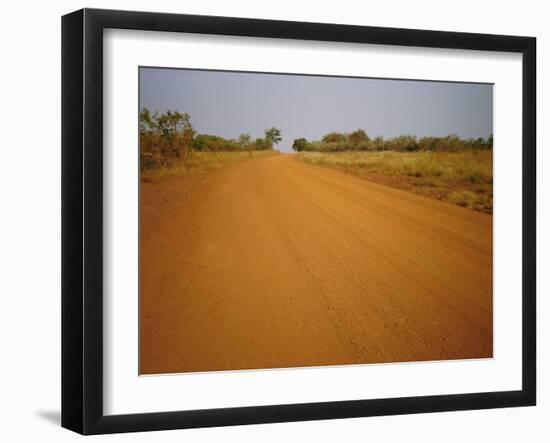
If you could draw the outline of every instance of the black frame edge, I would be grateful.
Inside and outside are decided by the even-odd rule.
[[[83,309],[84,320],[83,324],[84,336],[83,344],[84,378],[83,382],[84,404],[83,418],[84,422],[83,434],[92,434],[103,416],[103,34],[103,29],[93,17],[89,9],[83,9],[84,23],[84,87],[83,91],[84,103],[83,152],[84,158],[83,197],[84,223],[83,242],[84,246],[83,277],[84,302]]]
[[[522,53],[522,146],[523,162],[522,193],[522,338],[522,386],[529,399],[530,405],[536,405],[536,367],[537,363],[536,340],[536,323],[537,285],[536,281],[537,251],[537,214],[536,153],[536,38],[528,38]]]
[[[84,432],[83,415],[84,406],[83,387],[84,371],[83,358],[83,273],[82,269],[84,249],[82,245],[83,231],[83,202],[82,197],[83,161],[82,148],[84,115],[83,88],[84,59],[83,46],[84,36],[83,11],[78,11],[62,17],[62,193],[62,358],[62,390],[61,395],[62,407],[61,422],[62,426],[79,433]]]
[[[527,406],[536,405],[536,77],[536,38],[524,37],[311,23],[92,9],[84,9],[62,17],[62,26],[62,262],[62,426],[83,434],[97,434],[311,420]],[[281,405],[103,416],[102,295],[102,123],[102,84],[103,62],[102,33],[105,28],[111,28],[326,41],[514,52],[523,54],[523,211],[522,390],[514,391]]]
[[[359,43],[450,49],[466,49],[488,51],[522,52],[533,37],[461,32],[379,27],[358,25],[306,22],[234,17],[165,13],[85,8],[85,12],[90,21],[104,28],[111,28],[133,30],[144,30],[170,32],[181,32],[185,26],[185,32],[228,36],[307,40],[330,42]]]
[[[91,433],[102,434],[199,428],[302,421],[367,417],[426,413],[491,409],[532,405],[530,396],[524,391],[497,392],[397,398],[330,402],[216,409],[105,416],[97,422]]]

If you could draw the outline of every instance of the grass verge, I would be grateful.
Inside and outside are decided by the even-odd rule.
[[[301,152],[297,157],[302,161],[312,164],[337,169],[360,177],[442,200],[461,206],[487,213],[492,213],[493,205],[493,166],[492,151],[430,152],[415,152],[411,153],[387,151],[381,152],[361,152],[348,151],[335,153]]]
[[[196,175],[204,174],[241,161],[257,158],[271,156],[279,153],[271,150],[267,151],[263,151],[229,152],[192,152],[188,157],[173,161],[170,165],[147,170],[141,172],[141,180],[144,182],[156,182],[168,177]]]

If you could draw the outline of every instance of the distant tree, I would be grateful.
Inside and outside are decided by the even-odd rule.
[[[322,141],[328,143],[343,143],[347,141],[347,137],[346,134],[337,132],[332,132],[327,134],[322,137]]]
[[[349,139],[352,149],[356,149],[362,146],[366,146],[370,140],[370,139],[367,134],[363,129],[357,129],[349,134]]]
[[[451,134],[447,136],[440,139],[439,144],[440,150],[451,152],[456,152],[464,149],[464,145],[465,145],[464,141],[459,138],[457,134]]]
[[[260,138],[256,138],[252,146],[252,149],[257,150],[268,150],[273,149],[273,145],[271,141],[269,141],[265,138],[264,138],[258,137]]]
[[[212,152],[227,151],[236,151],[240,149],[240,144],[236,140],[228,139],[219,136],[207,134],[199,134],[195,136],[192,142],[192,146],[195,150],[202,151]]]
[[[439,146],[440,138],[436,137],[425,136],[418,140],[418,144],[419,150],[424,151],[434,151],[438,150]]]
[[[385,142],[383,137],[382,136],[378,136],[372,141],[373,149],[377,151],[381,151],[385,150]]]
[[[161,114],[157,112],[151,115],[150,111],[145,107],[140,114],[140,133],[142,146],[148,146],[145,150],[147,156],[159,156],[167,158],[176,158],[181,156],[181,154],[189,154],[195,132],[191,124],[189,114],[169,110],[165,113]]]
[[[271,144],[275,144],[277,145],[281,140],[282,142],[281,130],[277,128],[273,127],[265,130],[265,140],[267,141]]]
[[[149,133],[154,132],[156,126],[155,124],[155,120],[149,109],[145,108],[139,114],[140,133]]]
[[[304,138],[298,138],[300,139],[295,139],[293,143],[292,148],[294,151],[299,152],[303,151],[307,149],[308,143],[306,139]]]
[[[150,112],[145,108],[142,113],[142,119],[149,127],[153,127],[154,130],[164,135],[170,135],[178,133],[183,133],[187,131],[195,132],[191,124],[189,114],[168,110],[165,114],[160,114],[157,112],[151,116]]]
[[[242,150],[243,149],[244,150],[249,148],[252,143],[252,139],[250,135],[247,133],[243,133],[245,134],[241,134],[238,139],[238,142]]]
[[[171,114],[165,113],[167,114],[163,114],[156,116],[156,123],[158,130],[162,135],[167,136],[173,134],[174,132],[172,124],[172,119]]]
[[[402,135],[388,140],[391,150],[405,152],[411,152],[419,150],[419,147],[415,136],[407,135]]]

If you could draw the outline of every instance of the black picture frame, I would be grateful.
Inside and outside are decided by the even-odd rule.
[[[536,38],[525,37],[401,29],[221,17],[85,9],[63,16],[62,21],[62,426],[82,434],[95,434],[294,421],[525,406],[536,405]],[[103,415],[103,298],[103,147],[103,30],[107,28],[292,39],[438,48],[447,48],[522,53],[523,78],[522,117],[523,190],[522,278],[522,389],[515,391],[466,393],[462,394],[279,405],[118,415]]]

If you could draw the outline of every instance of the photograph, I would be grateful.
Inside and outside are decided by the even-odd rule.
[[[139,231],[139,375],[316,367],[493,358],[493,84],[441,81],[212,70],[139,66],[139,156],[140,160]]]

